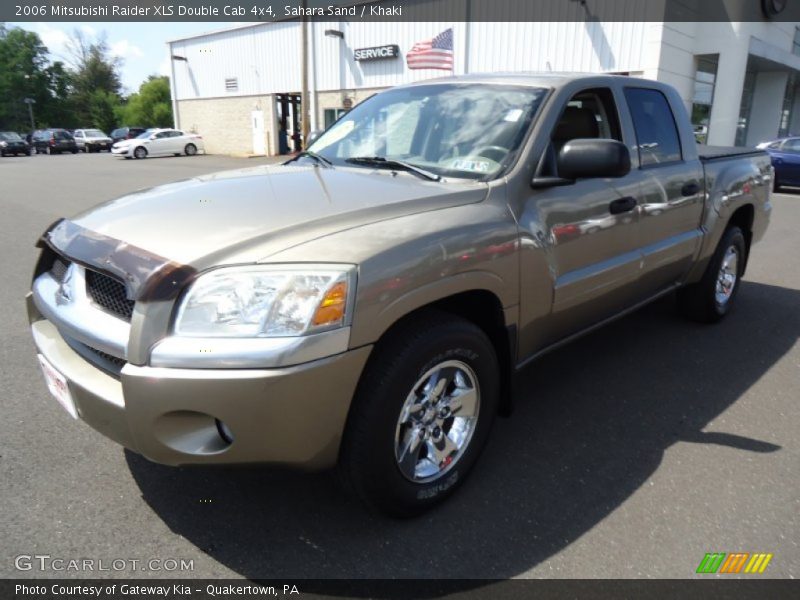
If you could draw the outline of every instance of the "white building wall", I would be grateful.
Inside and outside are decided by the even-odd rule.
[[[774,138],[780,126],[782,110],[788,77],[787,72],[762,71],[756,77],[753,99],[753,106],[759,109],[751,111],[746,144],[751,146]]]
[[[741,23],[713,23],[703,22],[657,23],[634,20],[638,10],[643,16],[646,2],[629,0],[619,17],[626,20],[599,22],[590,15],[591,3],[563,2],[564,22],[448,22],[443,20],[427,22],[308,22],[311,43],[310,74],[312,127],[318,128],[323,109],[339,107],[346,96],[358,101],[378,89],[450,74],[440,70],[408,70],[404,57],[416,42],[428,39],[452,26],[454,33],[454,73],[512,71],[627,72],[674,85],[690,111],[697,55],[719,55],[717,79],[709,126],[708,144],[730,145],[734,144],[748,56],[754,53],[764,59],[758,71],[800,70],[800,58],[791,54],[796,23],[763,22]],[[242,27],[170,43],[170,54],[186,57],[187,61],[173,61],[175,105],[190,100],[300,92],[301,22],[279,22]],[[748,141],[775,136],[783,95],[780,77],[765,75],[758,78]],[[402,54],[399,59],[362,62],[353,60],[354,49],[397,43]],[[497,0],[498,17],[513,17],[514,1]],[[237,92],[225,91],[226,78],[238,78]],[[344,38],[324,36],[326,28],[343,31]]]
[[[643,60],[651,53],[650,37],[658,33],[658,28],[649,23],[625,22],[450,23],[442,21],[421,23],[403,22],[353,23],[313,22],[308,24],[312,42],[313,87],[320,91],[382,88],[447,75],[447,71],[427,69],[411,70],[406,67],[405,55],[416,42],[429,39],[451,26],[454,31],[454,73],[512,71],[643,72]],[[171,43],[171,54],[186,57],[187,61],[175,61],[176,93],[178,100],[300,91],[300,22],[280,22],[236,29]],[[360,62],[353,59],[354,49],[398,43],[402,55],[400,59]],[[226,92],[225,78],[238,78],[238,92]],[[345,38],[324,36],[325,29],[341,30]]]

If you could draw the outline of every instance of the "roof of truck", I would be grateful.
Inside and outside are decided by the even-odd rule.
[[[650,84],[658,84],[655,81],[621,75],[578,72],[499,72],[495,73],[477,73],[444,77],[416,82],[407,85],[423,85],[433,83],[485,83],[511,85],[524,85],[554,88],[560,87],[577,79],[588,79],[601,80],[605,79],[624,80],[632,82],[646,82]]]

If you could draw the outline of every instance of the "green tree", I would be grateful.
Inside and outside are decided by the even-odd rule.
[[[53,103],[54,98],[50,87],[51,79],[48,69],[49,64],[47,48],[43,45],[37,34],[17,28],[8,28],[0,23],[0,128],[25,131],[31,128],[25,97],[35,100],[34,109],[37,115],[45,118]]]
[[[172,127],[173,121],[170,86],[168,77],[151,75],[140,87],[138,92],[130,96],[122,112],[123,124],[131,126],[137,125],[151,127]]]
[[[105,37],[102,35],[94,40],[90,40],[80,31],[76,29],[71,36],[66,48],[71,56],[72,69],[69,78],[70,98],[74,115],[84,127],[91,126],[108,131],[116,125],[115,112],[121,101],[120,93],[122,85],[119,73],[122,63],[120,58],[111,56]]]

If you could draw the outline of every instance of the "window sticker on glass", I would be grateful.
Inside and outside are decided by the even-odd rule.
[[[517,122],[523,114],[523,110],[518,108],[512,109],[508,111],[504,118],[504,121],[509,122]]]
[[[452,162],[452,168],[459,170],[477,172],[488,172],[490,169],[490,165],[487,161],[458,159]]]

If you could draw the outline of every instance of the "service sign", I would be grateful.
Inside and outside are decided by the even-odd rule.
[[[388,59],[398,58],[400,54],[399,46],[395,44],[391,44],[377,47],[363,48],[354,50],[354,57],[356,61],[368,61]]]

